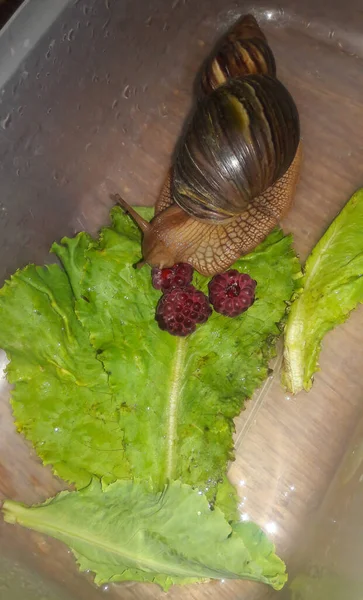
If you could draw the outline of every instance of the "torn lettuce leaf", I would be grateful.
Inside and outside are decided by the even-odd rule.
[[[92,244],[85,253],[82,238],[64,239],[61,246],[54,245],[53,250],[60,258],[71,280],[76,279],[78,288],[72,284],[76,298],[75,309],[78,317],[89,334],[91,343],[108,376],[109,386],[119,405],[119,421],[124,433],[125,454],[133,477],[142,478],[147,474],[160,486],[167,480],[178,479],[205,490],[212,500],[218,481],[224,477],[227,463],[233,456],[233,419],[243,407],[244,402],[267,376],[268,361],[274,351],[274,339],[280,333],[277,325],[283,316],[287,301],[292,295],[299,266],[291,247],[291,239],[276,231],[253,253],[237,261],[234,267],[248,273],[258,281],[256,302],[245,314],[231,320],[216,313],[192,335],[186,338],[177,338],[159,330],[154,317],[156,304],[161,294],[152,288],[149,267],[137,271],[132,266],[139,259],[140,234],[131,221],[117,208],[112,211],[113,227],[102,229],[98,245]],[[198,287],[206,291],[208,279],[197,275],[195,279]],[[74,269],[83,273],[80,285],[78,276],[73,274]]]
[[[76,492],[63,492],[41,505],[28,508],[18,502],[6,501],[3,508],[5,520],[10,523],[16,523],[51,536],[67,544],[75,555],[81,570],[90,570],[95,573],[95,582],[100,585],[104,583],[131,580],[156,582],[166,590],[173,583],[188,583],[208,579],[248,579],[265,583],[276,589],[281,589],[287,579],[284,563],[275,555],[273,545],[256,525],[248,522],[230,526],[219,509],[210,510],[206,497],[184,484],[173,482],[156,494],[146,482],[122,480],[102,488],[100,481],[94,479],[88,487]]]
[[[8,380],[14,384],[12,403],[17,426],[33,444],[45,464],[51,464],[57,475],[81,488],[95,475],[108,482],[128,477],[149,478],[160,488],[169,479],[178,479],[204,489],[212,502],[216,494],[217,483],[224,478],[227,463],[233,456],[233,419],[267,375],[269,359],[274,351],[274,343],[286,305],[294,290],[299,265],[291,247],[291,239],[276,229],[253,253],[238,260],[234,267],[248,273],[258,281],[256,302],[247,312],[231,320],[216,313],[189,338],[175,338],[159,329],[154,319],[155,309],[160,293],[152,288],[149,266],[137,271],[132,266],[139,258],[140,234],[131,220],[116,207],[112,212],[113,225],[103,229],[97,242],[84,233],[52,247],[63,263],[65,271],[56,264],[42,268],[31,266],[17,272],[0,292],[0,344],[10,360],[7,370]],[[195,283],[206,291],[207,279],[197,275]],[[146,217],[152,211],[143,208]]]
[[[352,197],[322,237],[307,259],[301,284],[301,289],[292,305],[289,313],[285,330],[284,361],[283,383],[289,391],[295,394],[304,389],[307,391],[311,388],[314,374],[317,370],[322,341],[325,334],[347,319],[350,313],[363,299],[363,189],[359,189]]]
[[[129,469],[124,450],[124,433],[118,422],[119,406],[108,385],[108,377],[90,344],[88,335],[77,318],[74,309],[74,298],[66,273],[55,264],[44,268],[31,265],[15,274],[0,291],[0,346],[4,348],[10,361],[7,367],[7,379],[15,386],[12,392],[12,402],[17,428],[31,441],[45,464],[51,464],[55,472],[66,480],[82,486],[89,482],[91,473],[111,480],[129,476]]]

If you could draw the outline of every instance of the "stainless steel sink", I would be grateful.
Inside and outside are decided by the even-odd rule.
[[[164,179],[176,140],[193,100],[193,82],[199,66],[219,36],[243,13],[253,12],[264,28],[276,56],[279,76],[292,92],[300,109],[304,149],[304,165],[294,206],[282,226],[294,234],[295,247],[303,259],[355,189],[363,184],[363,11],[360,1],[294,0],[243,2],[236,0],[82,0],[27,0],[0,33],[0,282],[26,263],[49,261],[48,250],[52,242],[83,229],[93,233],[109,220],[110,192],[119,191],[129,203],[153,205]],[[361,343],[363,332],[362,307],[324,340],[320,371],[311,392],[290,399],[279,386],[278,359],[274,374],[237,421],[237,459],[229,471],[241,497],[241,513],[258,522],[273,538],[290,571],[290,583],[279,596],[296,600],[360,600],[363,587],[360,559],[363,551],[362,466],[363,397]],[[19,569],[30,586],[39,581],[39,597],[51,599],[60,597],[91,600],[105,597],[91,582],[91,576],[78,574],[74,560],[63,546],[35,533],[0,524],[0,599],[33,598],[19,591]],[[43,500],[64,486],[41,464],[30,447],[15,431],[9,405],[9,386],[1,379],[0,424],[0,498],[12,498],[29,503]],[[277,594],[257,584],[233,582],[174,588],[168,598],[265,599]],[[165,596],[155,585],[127,584],[107,589],[109,598],[161,598]]]

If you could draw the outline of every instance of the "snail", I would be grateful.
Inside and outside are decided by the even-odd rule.
[[[166,267],[182,262],[189,263],[201,274],[210,276],[228,269],[239,257],[255,248],[270,232],[290,208],[298,178],[301,156],[299,121],[298,111],[290,94],[275,76],[275,61],[266,39],[253,16],[248,15],[241,18],[221,41],[215,54],[206,62],[201,75],[201,87],[203,93],[178,147],[173,165],[155,207],[155,216],[149,223],[140,217],[124,200],[117,196],[117,200],[138,225],[143,233],[143,262],[155,267]]]

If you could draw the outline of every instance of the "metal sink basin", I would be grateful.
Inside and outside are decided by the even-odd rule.
[[[282,226],[293,233],[297,251],[303,260],[354,190],[363,184],[363,10],[359,0],[291,1],[187,0],[58,0],[54,2],[27,0],[0,33],[0,282],[26,263],[49,261],[48,250],[53,241],[82,230],[94,233],[109,220],[110,192],[119,191],[129,203],[153,205],[162,185],[179,132],[193,100],[193,83],[199,66],[219,36],[243,13],[252,12],[263,26],[276,57],[279,77],[287,84],[298,105],[301,117],[304,152],[302,175],[294,205]],[[230,478],[237,485],[241,500],[241,512],[267,529],[290,571],[290,582],[280,594],[281,600],[360,600],[363,581],[360,560],[363,550],[362,466],[363,398],[361,343],[363,335],[362,306],[341,326],[325,338],[321,360],[321,370],[310,393],[291,398],[284,394],[278,378],[279,358],[273,376],[237,420],[237,460],[230,467]],[[0,523],[0,599],[32,598],[92,600],[104,598],[104,590],[96,589],[90,576],[78,574],[75,562],[64,546],[37,534]],[[41,502],[64,486],[41,463],[27,443],[15,431],[9,405],[9,388],[3,376],[0,383],[0,499],[11,498],[28,503]],[[262,600],[279,596],[261,585],[238,581],[174,588],[167,595],[171,598]],[[164,598],[164,593],[154,585],[126,584],[109,587],[107,598],[128,600]]]

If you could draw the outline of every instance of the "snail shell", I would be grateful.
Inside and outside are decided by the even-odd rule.
[[[213,221],[222,221],[243,213],[253,198],[261,194],[285,174],[295,156],[300,137],[298,112],[292,97],[283,85],[276,79],[266,75],[251,75],[242,79],[234,79],[215,90],[200,102],[179,149],[173,171],[172,197],[179,206],[194,218]]]
[[[241,77],[252,74],[267,74],[273,77],[277,76],[274,56],[268,44],[265,36],[259,27],[255,18],[251,15],[246,15],[239,19],[234,25],[230,32],[225,35],[215,49],[211,57],[207,59],[202,72],[201,85],[203,92],[207,94],[232,78]]]

